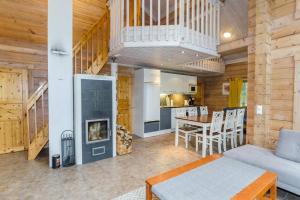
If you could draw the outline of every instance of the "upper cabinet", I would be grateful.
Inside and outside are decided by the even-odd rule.
[[[160,92],[166,94],[172,94],[176,93],[187,94],[195,94],[195,92],[191,92],[190,90],[190,86],[192,85],[196,86],[197,84],[197,77],[195,76],[191,76],[175,74],[167,73],[161,73],[160,76],[160,82],[161,80],[160,87]]]

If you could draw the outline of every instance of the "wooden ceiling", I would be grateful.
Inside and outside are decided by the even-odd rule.
[[[39,67],[43,68],[47,66],[47,0],[0,0],[0,65],[5,66],[14,66],[18,67],[24,65],[30,66],[34,68]],[[75,45],[79,41],[82,35],[86,32],[98,21],[105,11],[106,4],[106,0],[73,0],[73,40]]]

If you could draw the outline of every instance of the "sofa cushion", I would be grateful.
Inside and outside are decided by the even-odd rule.
[[[281,129],[278,143],[277,148],[275,152],[276,155],[282,158],[283,158],[300,163],[300,132],[290,130],[286,129]]]
[[[259,167],[277,173],[279,182],[278,181],[278,186],[282,188],[290,191],[299,195],[300,195],[300,163],[295,162],[276,156],[273,151],[259,147],[251,145],[245,145],[240,147],[230,150],[224,153],[225,156]]]

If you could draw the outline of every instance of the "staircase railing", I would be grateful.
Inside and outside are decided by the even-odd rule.
[[[27,118],[28,140],[28,160],[32,160],[35,159],[38,154],[47,143],[48,141],[48,84],[49,83],[45,82],[34,92],[28,100],[27,103]]]
[[[210,72],[223,73],[225,72],[225,64],[222,58],[218,57],[214,58],[212,58],[204,59],[192,62],[185,64],[184,63],[184,67],[194,68],[195,69],[202,70],[206,72]]]
[[[107,10],[104,15],[81,39],[73,48],[73,56],[74,74],[79,73],[83,74],[84,73],[97,74],[105,64],[108,60],[109,44],[109,15]]]

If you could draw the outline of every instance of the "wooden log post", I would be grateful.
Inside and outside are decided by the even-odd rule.
[[[254,77],[249,79],[249,84],[250,88],[249,97],[250,98],[249,105],[249,109],[250,117],[252,117],[253,129],[249,131],[248,140],[251,143],[261,146],[269,146],[270,137],[269,139],[270,115],[271,89],[271,16],[270,1],[260,0],[255,0],[255,31],[251,32],[255,34],[255,39],[254,44],[255,48],[249,57],[250,64],[249,69]],[[262,113],[256,112],[258,107],[262,106],[263,111]],[[248,121],[251,123],[251,120]]]
[[[300,104],[299,106],[300,98],[300,52],[299,52],[294,55],[295,65],[294,84],[294,106],[293,111],[294,109],[293,118],[293,129],[296,130],[300,130]]]

